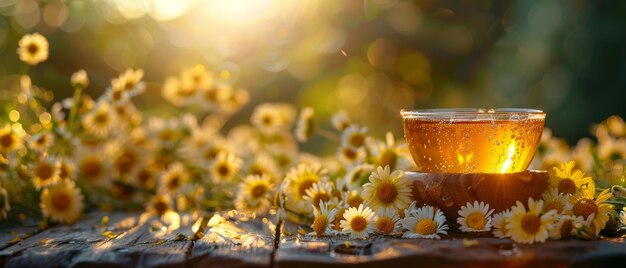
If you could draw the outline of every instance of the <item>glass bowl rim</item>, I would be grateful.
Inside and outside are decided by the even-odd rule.
[[[406,110],[402,109],[400,113],[403,118],[434,119],[463,119],[486,120],[490,119],[501,120],[517,120],[540,119],[545,119],[546,113],[543,111],[538,109],[518,108],[499,108],[493,109],[471,108],[438,108],[436,109],[426,109]]]

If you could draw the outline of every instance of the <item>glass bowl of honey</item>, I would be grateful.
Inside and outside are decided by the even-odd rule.
[[[513,173],[525,171],[532,160],[539,144],[544,125],[546,115],[542,110],[509,108],[493,109],[465,108],[467,109],[431,109],[404,111],[400,112],[403,119],[404,133],[409,149],[414,160],[420,168],[420,172],[437,173]]]

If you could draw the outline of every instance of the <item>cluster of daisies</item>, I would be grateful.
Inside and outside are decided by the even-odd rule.
[[[233,209],[260,217],[286,219],[312,230],[312,235],[347,235],[356,239],[376,234],[418,238],[437,238],[448,233],[450,226],[462,232],[492,232],[497,237],[509,237],[515,241],[525,243],[542,242],[549,238],[581,237],[594,238],[616,215],[613,204],[622,204],[626,189],[618,187],[596,193],[595,181],[574,168],[574,162],[565,163],[551,173],[550,186],[540,200],[522,200],[507,211],[495,213],[488,204],[477,202],[465,204],[452,219],[436,207],[413,203],[413,182],[405,175],[404,170],[417,170],[406,145],[389,133],[382,139],[370,136],[366,127],[356,125],[344,111],[332,115],[329,129],[323,129],[311,107],[298,108],[288,103],[261,103],[253,109],[249,122],[230,127],[227,131],[222,127],[250,100],[247,91],[231,83],[228,70],[215,73],[202,65],[196,65],[166,79],[160,89],[164,108],[152,113],[140,111],[133,100],[145,92],[159,91],[143,82],[143,71],[130,69],[113,78],[101,96],[93,98],[83,92],[89,85],[88,73],[83,70],[74,73],[69,82],[74,95],[54,104],[52,92],[34,85],[27,73],[21,76],[14,92],[14,102],[7,104],[0,128],[0,219],[18,219],[38,215],[53,222],[70,223],[78,220],[85,209],[143,209],[151,215],[160,216],[181,212]],[[47,59],[49,46],[45,38],[37,33],[22,37],[17,53],[24,64],[37,65]],[[300,151],[300,144],[308,142],[314,135],[337,143],[336,153],[326,156],[317,156]],[[610,119],[603,124],[616,145],[623,137],[614,136],[620,122]],[[549,155],[554,148],[544,144],[541,154]]]
[[[525,202],[519,201],[509,209],[495,214],[488,204],[476,201],[463,205],[452,220],[456,219],[456,229],[461,232],[491,233],[497,238],[510,238],[517,243],[527,243],[544,242],[548,239],[562,239],[572,237],[587,239],[595,239],[611,219],[617,217],[609,200],[613,195],[609,188],[596,194],[595,184],[591,177],[585,177],[581,171],[574,169],[574,161],[556,167],[550,177],[550,185],[539,200],[530,199]],[[450,227],[443,212],[436,207],[425,205],[419,208],[415,202],[411,202],[411,182],[406,179],[401,171],[396,170],[390,173],[389,167],[379,167],[369,176],[369,182],[363,185],[359,204],[349,204],[347,200],[336,199],[332,193],[317,199],[311,199],[315,202],[312,206],[314,218],[311,225],[313,235],[321,236],[328,235],[347,234],[352,238],[365,238],[372,234],[400,236],[407,238],[437,238],[448,233]],[[327,182],[312,184],[310,193],[318,190],[319,186]],[[332,192],[329,188],[324,193]],[[613,191],[619,191],[619,187]]]

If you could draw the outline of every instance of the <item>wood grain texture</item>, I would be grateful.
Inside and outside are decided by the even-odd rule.
[[[219,267],[316,267],[356,265],[370,267],[401,265],[411,267],[416,265],[443,266],[568,266],[595,266],[617,261],[626,262],[626,246],[624,238],[605,238],[594,241],[571,240],[549,241],[545,244],[525,245],[516,244],[507,239],[498,239],[485,235],[452,234],[440,240],[404,239],[393,237],[375,236],[365,240],[352,240],[344,235],[320,238],[308,235],[290,234],[279,238],[278,248],[274,251],[275,238],[269,224],[257,219],[226,218],[223,223],[206,228],[201,239],[191,239],[194,234],[189,215],[182,215],[180,228],[170,230],[161,225],[159,218],[129,213],[111,213],[108,224],[101,224],[102,213],[92,213],[72,226],[60,225],[35,233],[19,242],[0,250],[0,264],[8,267]],[[477,245],[465,246],[464,238]],[[109,230],[108,236],[102,235]]]

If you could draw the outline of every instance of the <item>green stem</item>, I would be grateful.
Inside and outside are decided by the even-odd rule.
[[[320,135],[321,136],[330,140],[337,143],[340,143],[340,137],[336,134],[332,132],[322,128],[318,128],[318,132]]]
[[[75,119],[76,121],[77,114],[81,99],[82,91],[83,88],[79,86],[75,88],[73,97],[72,102],[72,106],[70,112],[70,114],[67,120],[68,124],[68,131],[73,132],[73,127]]]

